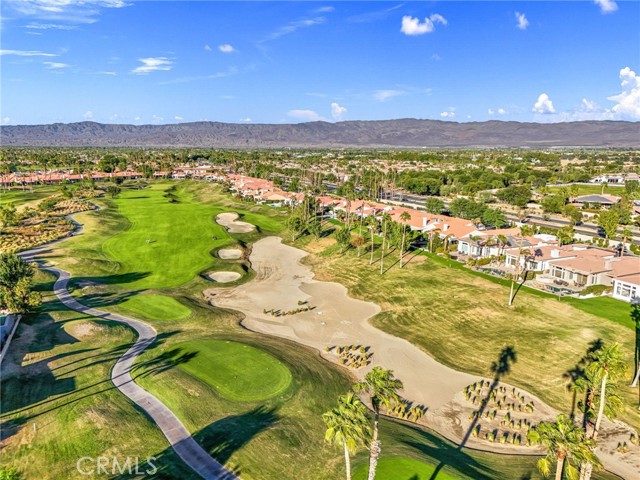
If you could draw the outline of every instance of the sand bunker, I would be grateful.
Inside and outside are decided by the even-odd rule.
[[[210,272],[204,275],[206,279],[219,283],[227,283],[235,281],[241,278],[241,274],[236,272],[222,271],[218,271],[216,272]]]
[[[240,217],[237,213],[233,212],[225,212],[227,213],[222,213],[216,216],[216,222],[224,227],[231,233],[246,233],[254,231],[256,227],[249,223],[236,220]]]
[[[220,249],[217,253],[218,257],[224,260],[228,260],[239,259],[241,258],[243,253],[242,250],[238,249]]]
[[[252,281],[231,289],[216,289],[215,296],[206,296],[213,305],[242,311],[246,316],[242,324],[252,330],[287,338],[318,349],[326,360],[336,361],[336,357],[325,352],[327,345],[368,345],[373,353],[370,365],[349,372],[361,379],[374,365],[394,370],[395,375],[404,382],[403,396],[412,401],[423,404],[429,409],[421,422],[454,441],[461,441],[464,431],[461,419],[467,418],[474,407],[460,399],[464,387],[477,381],[480,377],[455,370],[439,363],[422,350],[405,340],[386,333],[372,326],[368,320],[381,310],[378,305],[349,297],[347,289],[338,283],[316,281],[310,268],[300,262],[308,253],[286,245],[277,237],[268,237],[254,243],[250,259],[257,276]],[[614,451],[616,442],[623,438],[629,440],[629,430],[606,420],[603,425],[598,453],[608,470],[624,475],[636,469],[638,459],[628,453],[624,458]],[[498,444],[471,437],[466,445],[490,451],[520,453],[541,453],[538,448]],[[536,404],[535,413],[527,417],[534,424],[543,419],[553,418],[556,412],[533,395],[527,394]],[[296,312],[303,305],[314,306],[312,310]]]

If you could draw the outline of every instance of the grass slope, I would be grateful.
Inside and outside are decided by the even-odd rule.
[[[189,316],[191,310],[172,297],[164,295],[150,294],[132,296],[118,305],[119,307],[138,316],[153,320],[161,321],[180,320]]]
[[[431,464],[421,462],[410,458],[394,456],[381,459],[376,470],[376,478],[380,480],[430,480],[435,471],[435,466]],[[364,465],[354,472],[353,480],[366,480],[368,472],[368,466]],[[437,476],[438,480],[459,480],[459,477],[454,476],[444,472],[440,472]]]
[[[183,370],[206,383],[227,399],[232,401],[247,402],[263,401],[274,397],[284,392],[290,386],[292,379],[290,371],[277,359],[265,352],[252,346],[235,342],[219,340],[194,340],[176,345],[176,347],[193,353],[194,357],[187,362],[180,365]]]

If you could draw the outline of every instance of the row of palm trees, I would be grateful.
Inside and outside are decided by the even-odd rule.
[[[370,456],[369,463],[368,480],[374,480],[381,450],[379,436],[379,417],[381,408],[392,409],[401,399],[398,392],[403,388],[402,382],[394,377],[392,370],[387,370],[380,367],[374,367],[365,377],[363,381],[354,384],[351,391],[338,398],[338,405],[323,415],[323,419],[327,427],[325,434],[325,441],[330,444],[342,449],[344,453],[346,473],[346,479],[351,480],[351,473],[350,458],[359,448],[368,447]],[[370,418],[369,410],[361,400],[358,394],[366,395],[373,411],[373,422]]]
[[[577,375],[572,375],[570,390],[584,394],[584,401],[579,404],[583,417],[581,424],[576,423],[573,413],[568,417],[560,415],[552,422],[542,422],[529,432],[529,439],[532,443],[544,445],[547,449],[547,455],[538,462],[538,467],[543,476],[549,476],[554,462],[556,463],[555,480],[561,480],[564,474],[571,480],[590,480],[594,468],[601,468],[600,463],[594,452],[602,421],[605,415],[613,419],[622,406],[622,402],[616,391],[615,382],[624,377],[627,367],[621,355],[619,344],[615,343],[607,347],[600,345],[589,352],[585,359],[586,367],[578,369]]]

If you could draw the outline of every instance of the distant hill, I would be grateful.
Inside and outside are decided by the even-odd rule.
[[[214,122],[201,122],[161,125],[146,125],[104,124],[89,122],[65,124],[4,126],[0,128],[0,144],[6,146],[82,146],[127,147],[325,147],[522,147],[580,146],[591,147],[640,147],[640,122],[606,121],[571,122],[547,124],[493,121],[464,123],[411,119],[376,121],[315,122],[295,124],[233,124]]]

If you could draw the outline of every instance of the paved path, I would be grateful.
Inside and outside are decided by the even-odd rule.
[[[137,331],[138,337],[134,344],[115,364],[111,373],[111,379],[115,387],[150,416],[165,436],[176,453],[186,464],[203,478],[209,480],[232,480],[238,478],[208,454],[194,439],[179,419],[161,401],[134,382],[131,376],[131,369],[137,357],[156,340],[157,332],[151,326],[138,320],[88,307],[80,303],[71,296],[67,288],[71,273],[55,267],[46,266],[39,262],[42,269],[47,270],[58,275],[54,288],[54,293],[66,307],[81,313],[125,324]],[[19,255],[28,261],[36,261],[36,255],[50,246],[53,242],[28,251],[23,252]],[[76,228],[74,235],[82,233],[82,226],[74,221]]]

